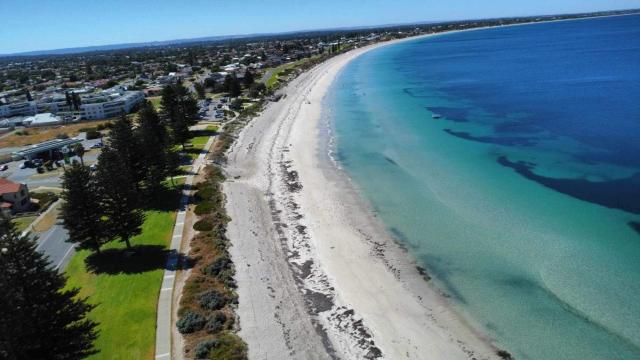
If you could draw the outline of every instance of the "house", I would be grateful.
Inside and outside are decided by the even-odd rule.
[[[28,189],[26,184],[15,183],[4,178],[0,178],[0,211],[8,215],[26,211],[29,210],[31,203]]]

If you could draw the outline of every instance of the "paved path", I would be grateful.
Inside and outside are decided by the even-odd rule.
[[[35,233],[38,237],[36,250],[48,256],[55,270],[64,270],[70,259],[75,252],[75,245],[71,243],[67,242],[68,236],[67,230],[61,225],[55,224],[47,231],[40,233]]]
[[[189,185],[192,185],[194,178],[193,174],[186,177],[185,186],[188,189],[183,189],[182,195],[170,246],[170,251],[165,270],[157,308],[156,342],[155,355],[155,359],[172,359],[172,350],[171,346],[172,342],[172,303],[175,278],[184,228],[184,224],[190,195]],[[208,152],[213,143],[215,137],[211,136],[198,157],[194,162],[191,173],[196,175],[205,164],[205,159]]]

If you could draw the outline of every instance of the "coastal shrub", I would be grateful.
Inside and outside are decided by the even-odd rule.
[[[186,311],[183,315],[176,323],[177,328],[180,333],[185,334],[191,333],[202,329],[206,323],[206,318],[199,314],[192,311]]]
[[[200,189],[195,193],[195,197],[200,201],[204,200],[208,200],[212,198],[214,194],[214,190],[212,186],[208,186],[201,189]]]
[[[242,360],[246,360],[248,359],[246,343],[236,335],[229,332],[224,332],[217,337],[218,344],[210,350],[208,354],[208,359]]]
[[[218,346],[219,342],[215,339],[210,339],[212,340],[206,340],[199,343],[197,345],[195,349],[195,353],[196,359],[200,359],[207,358],[209,354],[210,351],[214,348]]]
[[[200,295],[199,302],[200,300],[200,305],[203,309],[210,310],[218,310],[224,307],[227,301],[226,296],[222,293],[216,290],[210,290]]]
[[[96,139],[101,137],[101,133],[99,131],[93,130],[92,131],[88,131],[86,134],[86,139],[89,140]]]
[[[83,127],[78,130],[80,132],[88,132],[100,130],[96,128],[98,127]]]
[[[229,268],[232,263],[228,256],[229,255],[224,254],[217,258],[210,264],[204,268],[203,272],[206,274],[216,276],[220,274],[223,271]]]
[[[220,272],[217,277],[226,287],[231,288],[236,288],[237,286],[234,276],[235,276],[235,271],[233,267],[229,267],[231,268],[225,269],[226,270]]]
[[[227,319],[226,315],[221,311],[215,311],[209,318],[205,328],[208,333],[212,334],[220,332],[223,329]]]
[[[196,215],[202,215],[211,213],[215,207],[214,203],[210,201],[204,201],[199,204],[196,207],[194,211]]]
[[[214,228],[213,223],[210,219],[202,219],[198,221],[193,225],[194,230],[199,231],[210,231]]]

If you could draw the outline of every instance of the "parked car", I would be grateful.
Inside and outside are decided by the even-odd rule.
[[[101,148],[103,147],[103,143],[101,142],[98,143],[92,144],[90,148],[92,149],[96,149]]]
[[[4,164],[0,166],[0,171],[4,171],[8,170],[8,165]]]
[[[43,165],[44,163],[45,162],[41,159],[33,159],[32,162],[35,167],[39,167]]]
[[[89,167],[91,171],[96,171],[97,169],[97,163],[92,164],[90,167]]]

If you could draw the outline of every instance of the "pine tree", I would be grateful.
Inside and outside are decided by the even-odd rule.
[[[140,145],[143,150],[140,155],[141,162],[140,166],[144,169],[144,182],[148,195],[157,194],[162,187],[162,183],[169,173],[173,170],[169,165],[168,158],[171,151],[171,146],[167,132],[164,124],[160,119],[152,104],[148,102],[144,102],[139,112],[139,125],[136,131],[136,135],[139,139]]]
[[[189,92],[181,83],[167,86],[163,89],[162,98],[162,113],[171,128],[175,144],[181,144],[184,150],[186,141],[190,138],[189,126],[195,124],[197,118],[198,110],[197,101],[193,98]]]
[[[255,80],[254,75],[251,71],[251,70],[247,68],[246,72],[245,70],[245,75],[243,80],[244,82],[245,87],[247,87],[247,88],[252,84],[253,84]]]
[[[121,241],[126,243],[127,248],[131,248],[130,240],[132,237],[141,233],[141,227],[144,220],[144,214],[139,208],[140,200],[135,181],[132,175],[127,168],[125,163],[121,161],[119,152],[109,146],[103,148],[98,160],[98,164],[96,173],[96,177],[99,191],[101,196],[101,206],[103,214],[106,218],[105,222],[109,232],[112,237],[118,237]]]
[[[63,360],[83,359],[97,352],[92,344],[97,339],[96,323],[86,318],[87,314],[95,307],[87,303],[87,298],[78,298],[79,288],[65,290],[65,278],[51,267],[51,263],[40,253],[35,250],[36,246],[34,241],[20,236],[9,219],[1,215],[0,221],[0,280],[1,297],[0,302],[0,359],[41,359]]]
[[[241,89],[239,81],[235,75],[235,74],[231,75],[227,75],[225,78],[223,85],[224,90],[228,92],[230,97],[236,97],[240,95],[241,93]]]
[[[161,95],[161,109],[162,115],[169,123],[173,122],[176,118],[177,109],[176,100],[175,87],[171,85],[168,85],[163,88]]]
[[[109,140],[109,146],[117,153],[127,170],[134,180],[136,184],[136,189],[139,189],[139,183],[143,180],[144,174],[144,170],[140,165],[139,154],[140,156],[140,145],[138,140],[134,133],[131,122],[125,115],[122,115],[120,119],[116,121],[113,128],[110,133]]]
[[[62,197],[64,201],[61,208],[61,217],[69,234],[69,242],[77,243],[77,246],[82,249],[91,249],[100,254],[100,247],[110,239],[106,231],[105,225],[102,216],[102,209],[96,183],[88,168],[76,163],[66,170],[63,176],[62,188],[63,187]]]

